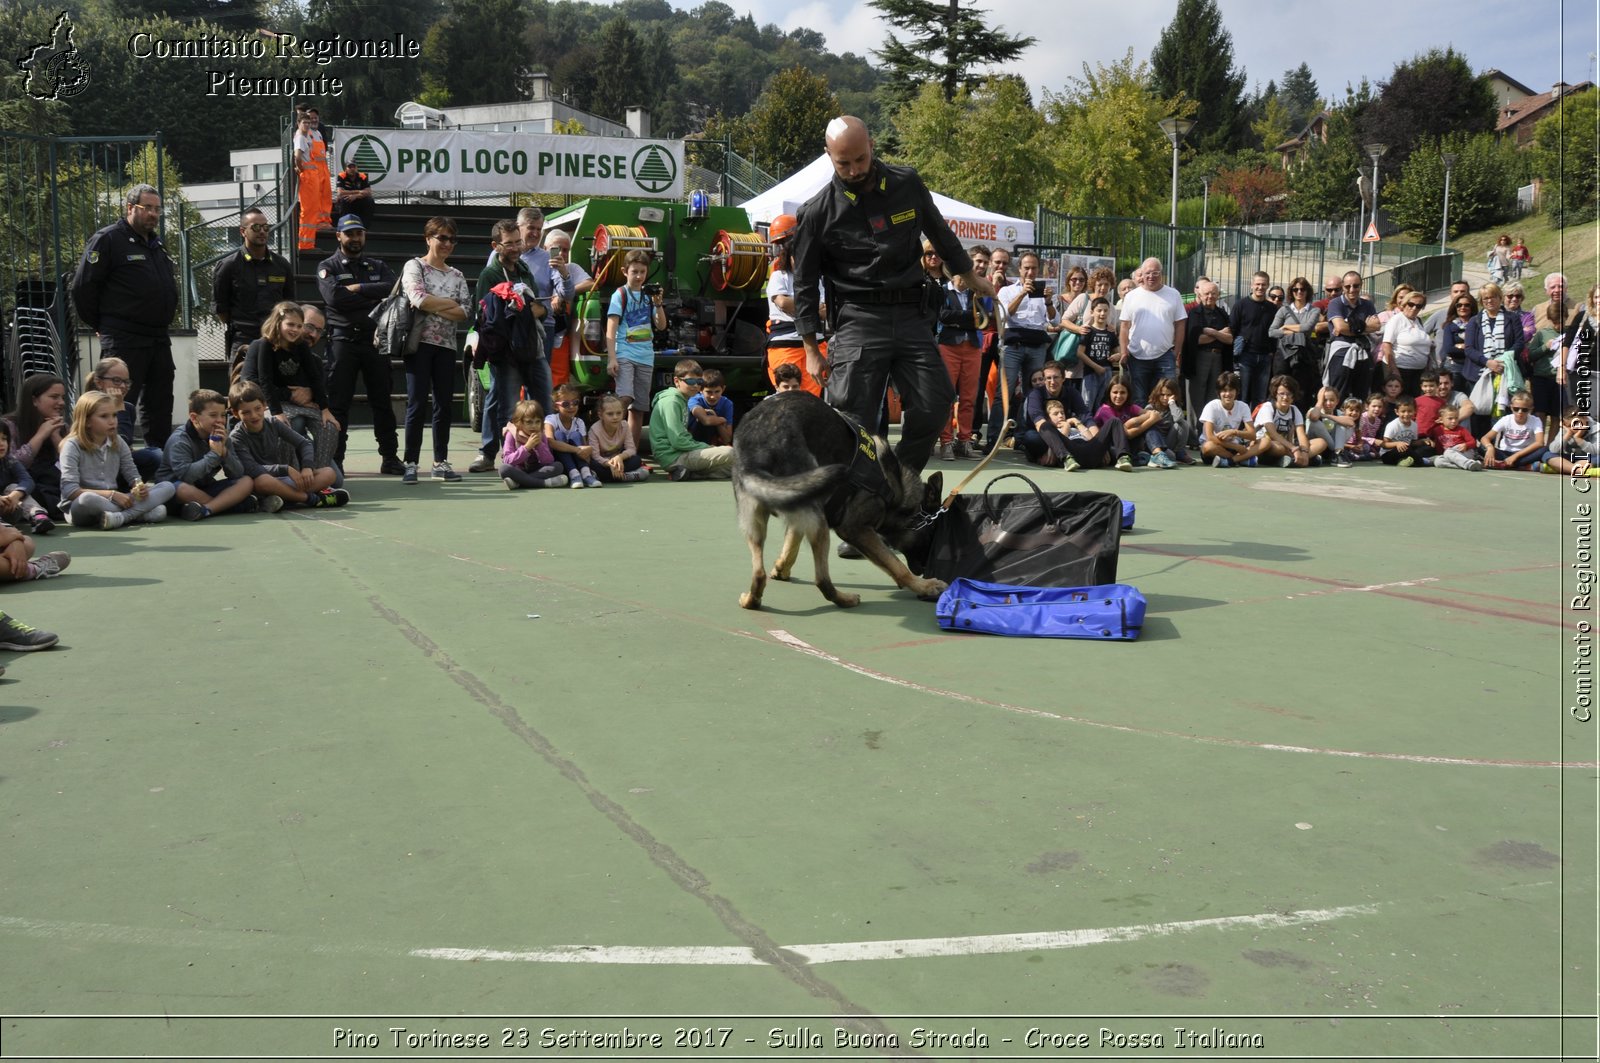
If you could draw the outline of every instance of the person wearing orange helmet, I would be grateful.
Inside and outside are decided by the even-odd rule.
[[[804,346],[795,327],[794,314],[794,289],[792,269],[792,237],[797,221],[793,215],[780,214],[769,224],[768,239],[772,249],[773,261],[767,284],[769,310],[767,352],[767,371],[773,386],[777,387],[776,368],[789,362],[800,367],[802,388],[820,397],[822,393],[821,384],[806,371]]]

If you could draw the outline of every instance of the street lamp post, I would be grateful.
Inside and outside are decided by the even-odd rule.
[[[1446,249],[1448,226],[1450,186],[1453,166],[1457,158],[1456,154],[1447,152],[1440,154],[1445,170],[1443,217],[1440,235],[1440,255],[1444,254]]]
[[[1201,177],[1203,188],[1203,204],[1202,229],[1208,228],[1208,216],[1209,186],[1213,178],[1210,173],[1204,173]]]
[[[1172,117],[1161,119],[1158,124],[1172,145],[1171,208],[1169,231],[1169,242],[1166,271],[1170,284],[1175,272],[1176,246],[1177,199],[1179,152],[1179,147],[1182,140],[1193,128],[1195,124],[1194,120]]]
[[[1379,198],[1379,161],[1388,149],[1388,145],[1379,142],[1375,142],[1364,145],[1364,151],[1372,160],[1373,165],[1372,188],[1372,224],[1376,232],[1376,220]],[[1368,269],[1369,275],[1375,273],[1375,263],[1376,241],[1368,252]]]

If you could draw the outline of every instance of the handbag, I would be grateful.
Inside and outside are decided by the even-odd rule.
[[[1081,339],[1080,334],[1064,328],[1056,338],[1051,350],[1050,357],[1057,362],[1069,363],[1073,368],[1077,368],[1077,353]]]
[[[1469,395],[1474,409],[1487,415],[1491,412],[1496,402],[1496,391],[1492,373],[1485,369],[1481,371]]]
[[[1096,492],[1043,493],[1031,479],[1018,473],[1008,473],[992,480],[980,497],[958,495],[936,519],[922,575],[949,583],[962,578],[1033,587],[1076,587],[1115,583],[1122,517],[1122,502],[1115,494]],[[995,493],[995,485],[1012,478],[1020,479],[1030,490],[1026,493]]]
[[[391,293],[378,303],[368,315],[376,324],[374,343],[380,353],[391,358],[401,358],[416,353],[420,340],[420,330],[415,327],[416,312],[403,292],[403,277],[396,281]]]
[[[1026,637],[1072,638],[1135,641],[1141,633],[1147,602],[1136,587],[1121,584],[1064,588],[1035,588],[959,579],[940,596],[936,608],[937,625],[946,630]]]

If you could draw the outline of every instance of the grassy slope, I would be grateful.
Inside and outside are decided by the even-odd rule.
[[[1530,279],[1536,282],[1549,272],[1562,272],[1567,276],[1569,292],[1584,293],[1596,282],[1600,267],[1600,220],[1560,230],[1553,229],[1544,213],[1534,213],[1509,223],[1504,223],[1487,230],[1459,235],[1450,241],[1450,247],[1464,251],[1468,268],[1482,269],[1487,252],[1502,232],[1524,237],[1532,255],[1532,267],[1523,277],[1525,286]]]

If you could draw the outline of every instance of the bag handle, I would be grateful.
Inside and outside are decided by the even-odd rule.
[[[1000,524],[1000,518],[995,512],[990,497],[990,492],[996,484],[1008,479],[1015,478],[1026,484],[1038,501],[1041,511],[1046,517],[1050,525],[1054,526],[1058,524],[1057,518],[1044,494],[1032,479],[1020,473],[1010,472],[994,478],[985,487],[983,497],[983,507],[986,516],[996,524]]]

